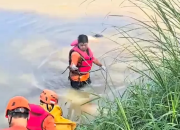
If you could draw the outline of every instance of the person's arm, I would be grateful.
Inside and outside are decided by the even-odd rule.
[[[99,62],[97,58],[96,60],[95,56],[93,59],[93,63],[100,67],[105,71],[106,71],[106,67],[102,65],[103,64]]]
[[[77,66],[78,63],[80,59],[80,57],[79,53],[75,52],[74,51],[71,55],[71,67],[73,65]]]
[[[93,63],[100,67],[102,67],[102,65],[99,61],[98,59],[94,58],[93,61]]]
[[[56,126],[53,116],[50,115],[48,116],[44,119],[43,126],[43,130],[56,130]]]
[[[77,65],[80,60],[80,58],[81,58],[79,53],[75,52],[74,51],[71,55],[71,64],[69,68],[70,70],[74,71],[78,70]]]

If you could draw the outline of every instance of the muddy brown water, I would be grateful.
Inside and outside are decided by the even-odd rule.
[[[87,16],[78,17],[75,19],[67,19],[55,16],[51,16],[44,14],[39,14],[35,12],[19,10],[10,10],[8,5],[5,1],[4,6],[7,9],[0,10],[0,61],[0,97],[1,101],[0,112],[0,126],[3,128],[8,126],[4,114],[7,103],[10,98],[17,95],[25,96],[32,103],[39,103],[39,95],[44,88],[52,89],[60,95],[61,99],[60,104],[63,108],[65,116],[67,115],[70,105],[64,106],[65,102],[73,99],[77,102],[80,98],[75,95],[69,96],[67,100],[67,91],[69,91],[70,87],[68,79],[68,70],[63,74],[61,74],[66,68],[68,64],[68,53],[71,48],[70,43],[77,38],[78,34],[87,34],[90,39],[89,45],[97,58],[106,66],[109,73],[108,80],[111,85],[109,76],[112,79],[114,88],[118,90],[122,93],[125,89],[125,85],[124,81],[127,76],[129,76],[130,72],[127,68],[127,64],[123,62],[128,54],[127,52],[123,52],[119,57],[118,52],[114,52],[103,55],[105,53],[118,47],[120,52],[124,49],[119,46],[127,42],[126,40],[120,39],[119,45],[118,45],[104,37],[96,39],[92,37],[93,33],[99,33],[107,27],[109,28],[102,34],[107,37],[110,36],[116,31],[109,27],[101,23],[112,24],[122,26],[132,22],[125,19],[118,20],[117,18],[105,19],[103,14]],[[102,96],[105,93],[110,93],[105,81],[104,76],[106,77],[105,72],[101,71],[92,72],[91,74],[92,81],[91,90],[86,90],[93,92]],[[114,63],[116,56],[120,58],[119,62]],[[92,70],[98,69],[98,67],[94,65]],[[130,77],[135,77],[132,73]]]

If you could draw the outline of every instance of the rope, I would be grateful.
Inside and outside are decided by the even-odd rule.
[[[95,69],[97,70],[89,71],[89,73],[95,72],[100,70],[102,69]],[[60,74],[64,74],[67,70],[69,67],[68,65],[68,67]],[[78,72],[81,74],[84,74],[80,72]],[[87,72],[86,71],[86,73],[87,73]]]

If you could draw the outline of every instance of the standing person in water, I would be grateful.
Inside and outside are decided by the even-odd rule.
[[[27,123],[29,118],[29,113],[31,109],[30,108],[28,100],[21,96],[17,96],[12,98],[11,98],[8,103],[7,105],[5,115],[7,119],[8,117],[9,128],[5,129],[2,130],[29,130],[25,127],[27,127]]]
[[[69,55],[69,66],[70,72],[69,77],[71,86],[75,89],[79,89],[83,87],[87,84],[91,84],[90,73],[89,73],[92,67],[93,63],[100,67],[104,70],[106,70],[106,67],[101,64],[93,55],[92,51],[91,50],[88,46],[88,38],[87,36],[82,34],[83,35],[79,35],[78,40],[72,43],[71,46],[75,46],[70,50]]]

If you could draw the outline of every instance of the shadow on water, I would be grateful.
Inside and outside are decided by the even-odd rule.
[[[68,72],[62,75],[61,73],[64,71],[68,64],[68,52],[70,48],[70,44],[78,35],[83,33],[88,35],[92,35],[91,32],[95,32],[100,33],[105,27],[101,25],[104,21],[104,16],[99,16],[88,18],[89,17],[84,17],[77,19],[67,19],[52,17],[44,15],[38,15],[34,13],[20,12],[15,12],[4,10],[0,10],[0,45],[1,43],[0,52],[0,87],[1,91],[0,98],[3,99],[0,108],[1,120],[0,126],[5,126],[6,120],[3,113],[6,106],[6,104],[10,97],[17,95],[22,95],[28,98],[32,102],[38,103],[39,94],[43,88],[47,88],[55,90],[60,89],[63,94],[63,90],[69,87]],[[104,39],[97,43],[92,44],[92,48],[97,56],[100,56],[107,51],[113,47],[109,46],[109,42]],[[100,86],[97,90],[100,93],[104,91],[100,88],[102,86],[102,82],[105,80],[101,77],[101,72],[96,72],[91,75],[92,79],[94,82],[94,86]],[[118,80],[118,75],[115,73],[121,73],[121,84],[117,81],[118,87],[123,86],[122,81],[123,83],[122,76],[125,68],[121,67],[122,69],[117,72],[114,69],[112,72]],[[113,18],[112,21],[107,21],[111,24],[119,24],[119,22],[115,23]],[[120,25],[127,24],[125,21],[121,21]],[[48,58],[47,58],[51,53],[55,53]],[[99,49],[103,46],[103,49]]]

